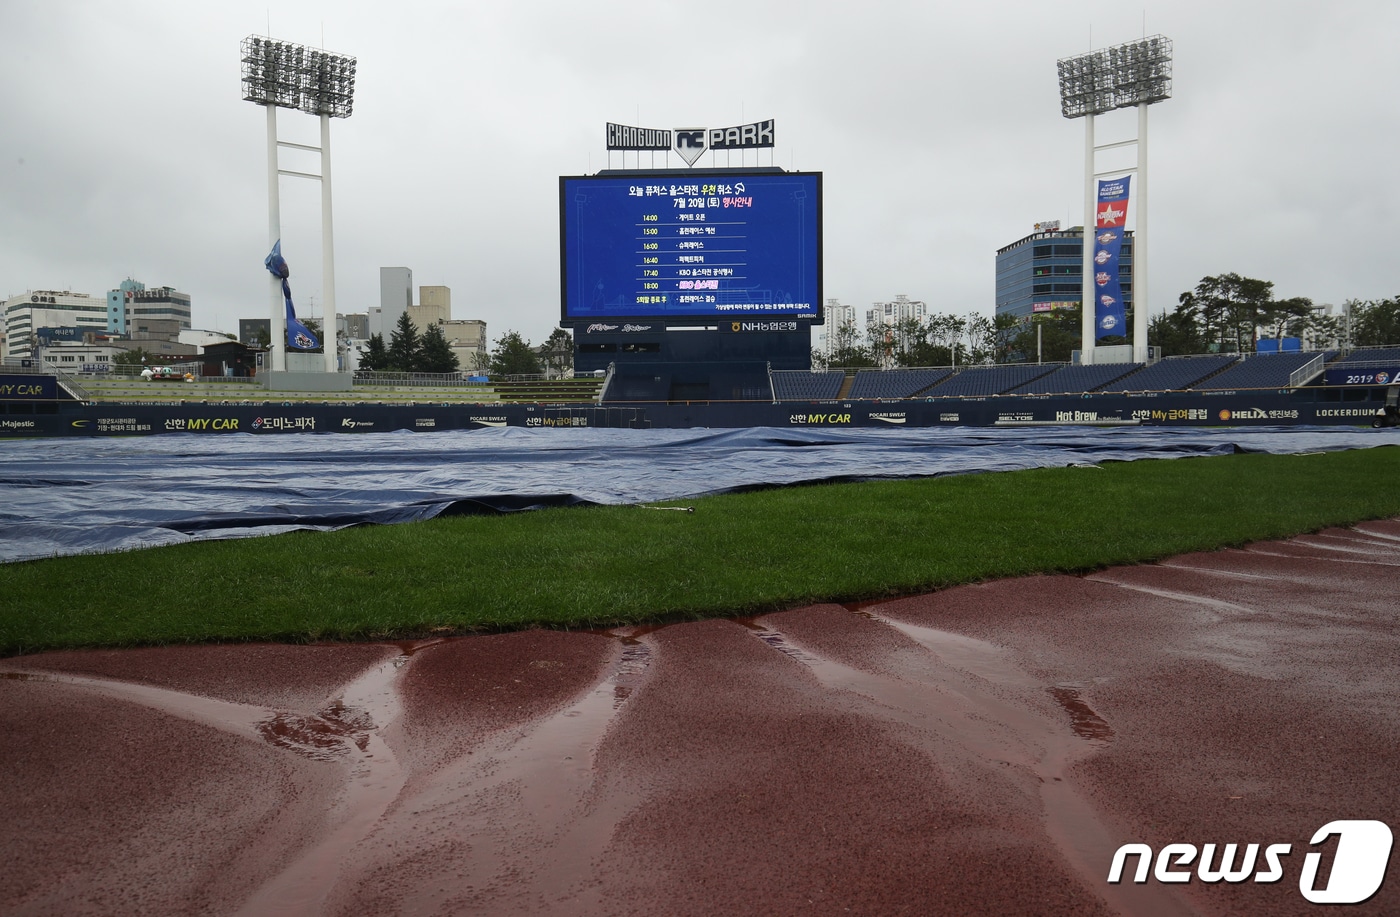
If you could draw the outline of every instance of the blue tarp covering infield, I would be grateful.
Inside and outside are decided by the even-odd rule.
[[[404,522],[457,513],[511,511],[582,503],[615,504],[640,503],[760,487],[824,481],[927,476],[1247,452],[1300,453],[1400,444],[1400,430],[1323,427],[1245,428],[962,428],[915,429],[553,430],[502,428],[464,432],[257,436],[170,435],[119,439],[32,439],[0,443],[0,562],[309,529],[330,530],[357,524]]]

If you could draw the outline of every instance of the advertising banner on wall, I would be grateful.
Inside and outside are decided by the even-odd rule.
[[[1094,241],[1092,294],[1095,305],[1096,340],[1127,334],[1126,317],[1119,277],[1119,259],[1126,222],[1130,177],[1098,181],[1097,212]]]

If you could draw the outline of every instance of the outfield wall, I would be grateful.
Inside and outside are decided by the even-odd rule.
[[[1333,388],[1288,390],[976,397],[886,401],[636,403],[627,405],[505,404],[389,404],[294,402],[231,403],[181,402],[156,403],[0,401],[0,437],[140,435],[167,433],[252,433],[470,430],[491,427],[700,428],[1057,425],[1232,426],[1324,425],[1369,426],[1385,404],[1386,388]]]

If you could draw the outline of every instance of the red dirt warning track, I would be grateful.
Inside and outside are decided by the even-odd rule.
[[[1021,578],[859,608],[822,605],[768,616],[592,634],[535,632],[389,645],[208,647],[54,653],[0,660],[0,914],[675,914],[1315,914],[1298,887],[1306,853],[1322,852],[1321,888],[1339,841],[1311,847],[1312,833],[1333,820],[1376,820],[1400,830],[1400,633],[1400,520],[1094,574]],[[1114,850],[1126,844],[1291,844],[1280,882],[1107,883]],[[1400,855],[1392,855],[1381,890],[1349,914],[1400,913]]]

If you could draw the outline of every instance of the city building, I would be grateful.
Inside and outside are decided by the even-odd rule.
[[[1064,230],[1037,231],[998,250],[996,257],[996,315],[1012,315],[1026,322],[1033,314],[1065,308],[1079,308],[1082,302],[1082,286],[1083,226],[1077,226]],[[1131,313],[1132,301],[1133,232],[1129,229],[1124,235],[1119,261],[1119,276],[1125,308]]]
[[[839,303],[837,298],[828,298],[824,308],[824,323],[820,326],[816,348],[828,356],[834,348],[839,328],[848,323],[857,329],[858,338],[863,332],[856,324],[856,307]]]
[[[355,340],[366,340],[370,337],[369,326],[369,317],[367,313],[352,313],[348,314],[337,314],[337,331],[343,338]]]
[[[873,303],[866,313],[866,327],[877,325],[894,326],[908,319],[914,319],[923,323],[927,316],[927,304],[922,301],[909,300],[906,294],[897,294],[894,301]]]
[[[484,370],[489,360],[486,322],[478,320],[449,320],[441,323],[440,327],[453,353],[457,356],[460,369],[465,372]]]
[[[73,329],[65,333],[71,339],[82,340],[86,334],[106,334],[108,330],[108,310],[105,300],[88,294],[69,291],[37,290],[8,297],[3,306],[4,333],[0,343],[4,345],[0,358],[8,361],[29,357],[38,344],[41,330]],[[43,336],[53,338],[53,333]]]
[[[371,335],[380,334],[387,343],[391,331],[396,327],[400,317],[412,307],[412,270],[407,267],[380,267],[380,307],[369,310]]]
[[[250,346],[267,347],[271,339],[271,320],[267,317],[257,319],[239,319],[239,327],[238,340]]]
[[[432,324],[441,324],[451,319],[451,297],[450,288],[443,286],[419,286],[419,303],[408,308],[410,318],[420,335]]]
[[[175,333],[192,327],[191,301],[189,296],[168,286],[147,289],[142,282],[129,278],[107,294],[107,332],[121,336],[136,331],[164,334],[172,327]]]

